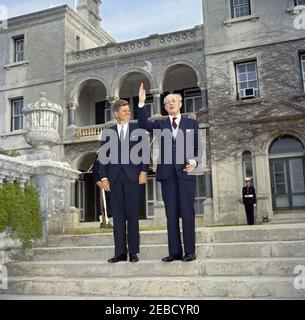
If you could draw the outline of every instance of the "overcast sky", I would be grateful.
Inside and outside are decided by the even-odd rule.
[[[160,34],[190,28],[196,25],[202,24],[202,0],[102,0],[101,11],[102,23],[102,27],[118,41],[125,41],[148,36],[151,34],[158,33]],[[55,5],[68,4],[71,8],[75,8],[75,0],[70,0],[66,1],[56,0],[0,0],[0,5],[6,5],[9,17],[12,17],[28,13],[45,9]]]

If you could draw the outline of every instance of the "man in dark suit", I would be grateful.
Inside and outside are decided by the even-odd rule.
[[[130,262],[137,262],[139,259],[137,255],[139,252],[139,225],[138,221],[139,217],[141,185],[146,183],[147,179],[147,173],[149,169],[149,165],[142,162],[138,164],[134,164],[130,157],[131,148],[140,141],[132,141],[131,136],[134,130],[139,128],[136,123],[129,123],[131,115],[128,101],[123,100],[118,100],[114,103],[113,112],[118,123],[111,128],[103,130],[102,139],[102,145],[100,151],[100,168],[102,188],[110,193],[113,222],[115,249],[115,256],[107,261],[110,263],[114,263],[127,260],[126,233],[126,220],[127,222],[127,237],[129,256]],[[107,153],[110,160],[108,164],[101,160],[105,154],[103,147],[107,143],[111,146]],[[117,153],[117,158],[110,153]]]
[[[182,96],[170,94],[164,100],[165,108],[169,115],[167,119],[152,122],[148,120],[145,108],[146,92],[142,83],[139,90],[139,98],[138,121],[140,127],[145,129],[150,132],[169,132],[170,136],[170,145],[159,140],[160,158],[158,163],[156,176],[157,180],[161,182],[162,194],[165,206],[167,220],[168,242],[169,255],[161,260],[168,263],[175,260],[192,261],[196,259],[195,250],[195,214],[194,205],[196,178],[193,173],[198,164],[194,157],[198,158],[198,124],[196,120],[186,118],[181,116],[180,111],[182,104]],[[182,219],[184,250],[184,257],[182,248],[179,224],[179,215]],[[188,133],[193,133],[193,141],[188,146],[186,137]],[[166,154],[170,148],[172,152],[169,164]],[[176,152],[180,147],[180,153]]]
[[[245,185],[242,190],[243,203],[245,207],[246,217],[247,215],[247,221],[248,225],[253,225],[254,223],[254,206],[256,206],[256,193],[254,188],[251,183],[251,178],[245,178]]]

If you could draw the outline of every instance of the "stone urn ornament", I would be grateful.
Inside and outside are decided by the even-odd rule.
[[[32,146],[36,148],[37,151],[49,151],[51,146],[58,145],[61,141],[61,139],[58,131],[59,127],[59,117],[63,114],[63,110],[61,106],[51,102],[46,99],[46,94],[41,91],[39,100],[33,103],[27,104],[23,111],[26,118],[26,142]]]

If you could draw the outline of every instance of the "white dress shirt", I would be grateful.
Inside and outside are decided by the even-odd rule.
[[[178,133],[179,126],[181,118],[181,114],[178,115],[174,118],[176,118],[175,122],[177,125],[176,129],[174,129],[173,124],[173,119],[174,117],[170,115],[169,116],[170,121],[172,128],[172,134],[174,138],[176,138]]]
[[[122,126],[123,126],[124,138],[126,138],[126,134],[128,127],[128,123],[122,124],[117,123],[117,127],[119,138],[120,139],[121,139],[120,134]],[[101,181],[107,180],[107,178],[102,178]]]
[[[117,123],[117,127],[119,138],[120,139],[121,139],[120,135],[122,126],[123,126],[124,138],[126,137],[126,133],[128,128],[128,123],[122,124]]]
[[[180,114],[176,116],[176,120],[175,121],[177,125],[177,128],[175,129],[172,127],[172,133],[175,139],[176,137],[178,132],[179,126],[181,119],[181,114]],[[190,164],[197,165],[197,162],[193,159],[189,159],[188,161]],[[169,116],[169,117],[171,125],[172,126],[173,120],[174,117],[170,115]],[[138,104],[139,109],[144,107],[144,104]]]

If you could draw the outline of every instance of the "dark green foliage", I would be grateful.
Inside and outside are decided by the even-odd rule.
[[[4,182],[0,188],[0,232],[7,229],[12,235],[21,240],[23,247],[31,247],[31,240],[38,239],[42,236],[42,226],[38,192],[30,185],[26,185],[24,192],[17,183],[12,183]]]
[[[19,152],[15,151],[6,151],[2,149],[0,149],[0,154],[5,155],[11,157],[16,157],[21,155]]]

